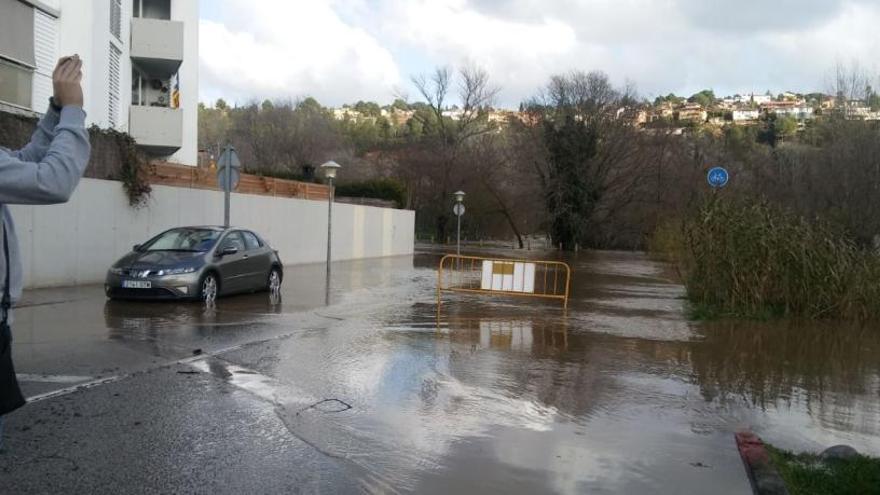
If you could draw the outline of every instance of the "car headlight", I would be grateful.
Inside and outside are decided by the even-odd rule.
[[[115,267],[111,267],[109,271],[113,274],[116,275],[124,275],[125,270],[123,268]]]
[[[157,276],[163,276],[178,275],[183,274],[192,273],[196,271],[196,267],[187,267],[185,268],[181,268],[165,269],[157,271]]]

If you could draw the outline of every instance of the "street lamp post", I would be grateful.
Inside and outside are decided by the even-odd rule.
[[[460,255],[461,227],[461,218],[465,211],[463,200],[466,192],[460,191],[455,192],[454,195],[456,202],[454,208],[454,212],[457,218],[457,255],[461,256]]]
[[[326,270],[325,304],[329,305],[330,295],[331,264],[332,230],[332,208],[334,197],[334,182],[338,169],[342,167],[334,161],[329,161],[320,166],[328,181],[329,188],[328,203],[328,220],[327,243]]]

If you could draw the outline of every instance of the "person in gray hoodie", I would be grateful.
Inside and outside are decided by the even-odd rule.
[[[60,59],[53,73],[54,94],[49,103],[49,107],[28,144],[18,152],[0,148],[0,215],[2,247],[0,258],[0,283],[3,289],[0,301],[0,448],[2,448],[2,434],[3,416],[25,404],[25,400],[20,392],[12,361],[11,308],[21,296],[23,284],[20,254],[14,223],[8,205],[19,204],[35,205],[64,203],[68,201],[82,176],[89,160],[90,150],[89,137],[85,127],[85,117],[81,84],[83,63],[77,55]]]

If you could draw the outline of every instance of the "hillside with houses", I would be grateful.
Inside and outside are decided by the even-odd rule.
[[[769,121],[783,120],[798,129],[815,120],[835,116],[857,121],[880,121],[880,96],[869,85],[861,98],[848,98],[842,95],[835,96],[822,93],[799,93],[788,91],[779,94],[750,92],[717,98],[712,90],[705,90],[688,97],[681,97],[674,94],[658,97],[652,102],[646,100],[618,108],[614,112],[615,117],[630,120],[634,126],[644,129],[673,128],[677,133],[698,127],[719,128],[727,126],[741,126],[760,125]],[[380,106],[373,102],[360,102],[330,109],[334,120],[356,124],[369,124],[399,128],[409,125],[419,110],[424,110],[424,103],[411,104],[398,99],[392,105]],[[500,129],[516,121],[527,125],[536,122],[533,110],[524,105],[516,110],[489,107],[464,109],[453,105],[442,111],[443,118],[455,121],[470,117],[466,112],[477,113],[477,118]]]

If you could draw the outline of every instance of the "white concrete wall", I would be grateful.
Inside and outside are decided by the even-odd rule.
[[[110,0],[52,0],[46,3],[50,6],[57,6],[60,13],[57,24],[58,32],[58,44],[54,59],[64,55],[80,54],[84,64],[83,79],[84,102],[87,115],[86,124],[109,128],[109,46],[111,42],[121,50],[120,69],[119,109],[116,129],[128,132],[129,116],[132,98],[131,93],[132,65],[130,55],[130,40],[132,9],[132,0],[121,1],[122,13],[121,40],[117,40],[110,32]],[[171,19],[184,22],[184,60],[179,70],[181,101],[180,110],[183,114],[183,146],[170,157],[170,161],[193,166],[197,164],[198,128],[198,0],[171,0]],[[49,104],[45,101],[35,101],[34,111],[42,113]]]
[[[184,22],[184,58],[179,70],[180,84],[180,110],[183,114],[183,145],[175,154],[170,157],[170,161],[193,166],[197,165],[198,145],[199,48],[199,38],[198,34],[199,20],[199,5],[197,0],[171,0],[171,20]]]
[[[29,288],[72,285],[102,282],[109,266],[137,244],[166,229],[178,226],[223,224],[223,193],[154,185],[149,205],[137,211],[129,206],[120,182],[84,178],[70,202],[64,205],[42,206],[12,206],[23,258],[25,286]],[[325,261],[327,202],[252,195],[232,194],[231,221],[233,225],[256,230],[279,252],[285,265]],[[414,212],[347,204],[333,203],[333,259],[340,260],[412,254],[414,247]]]
[[[77,53],[83,60],[83,75],[84,109],[87,114],[87,125],[95,124],[103,128],[110,127],[109,112],[109,47],[112,42],[122,53],[120,61],[119,102],[119,110],[116,128],[123,131],[128,129],[128,111],[131,101],[131,63],[129,53],[130,23],[132,2],[128,0],[121,2],[122,10],[122,25],[121,39],[117,40],[110,32],[110,0],[92,0],[81,2],[68,0],[60,4],[58,51],[56,58]],[[35,108],[35,111],[43,112],[45,108]]]

